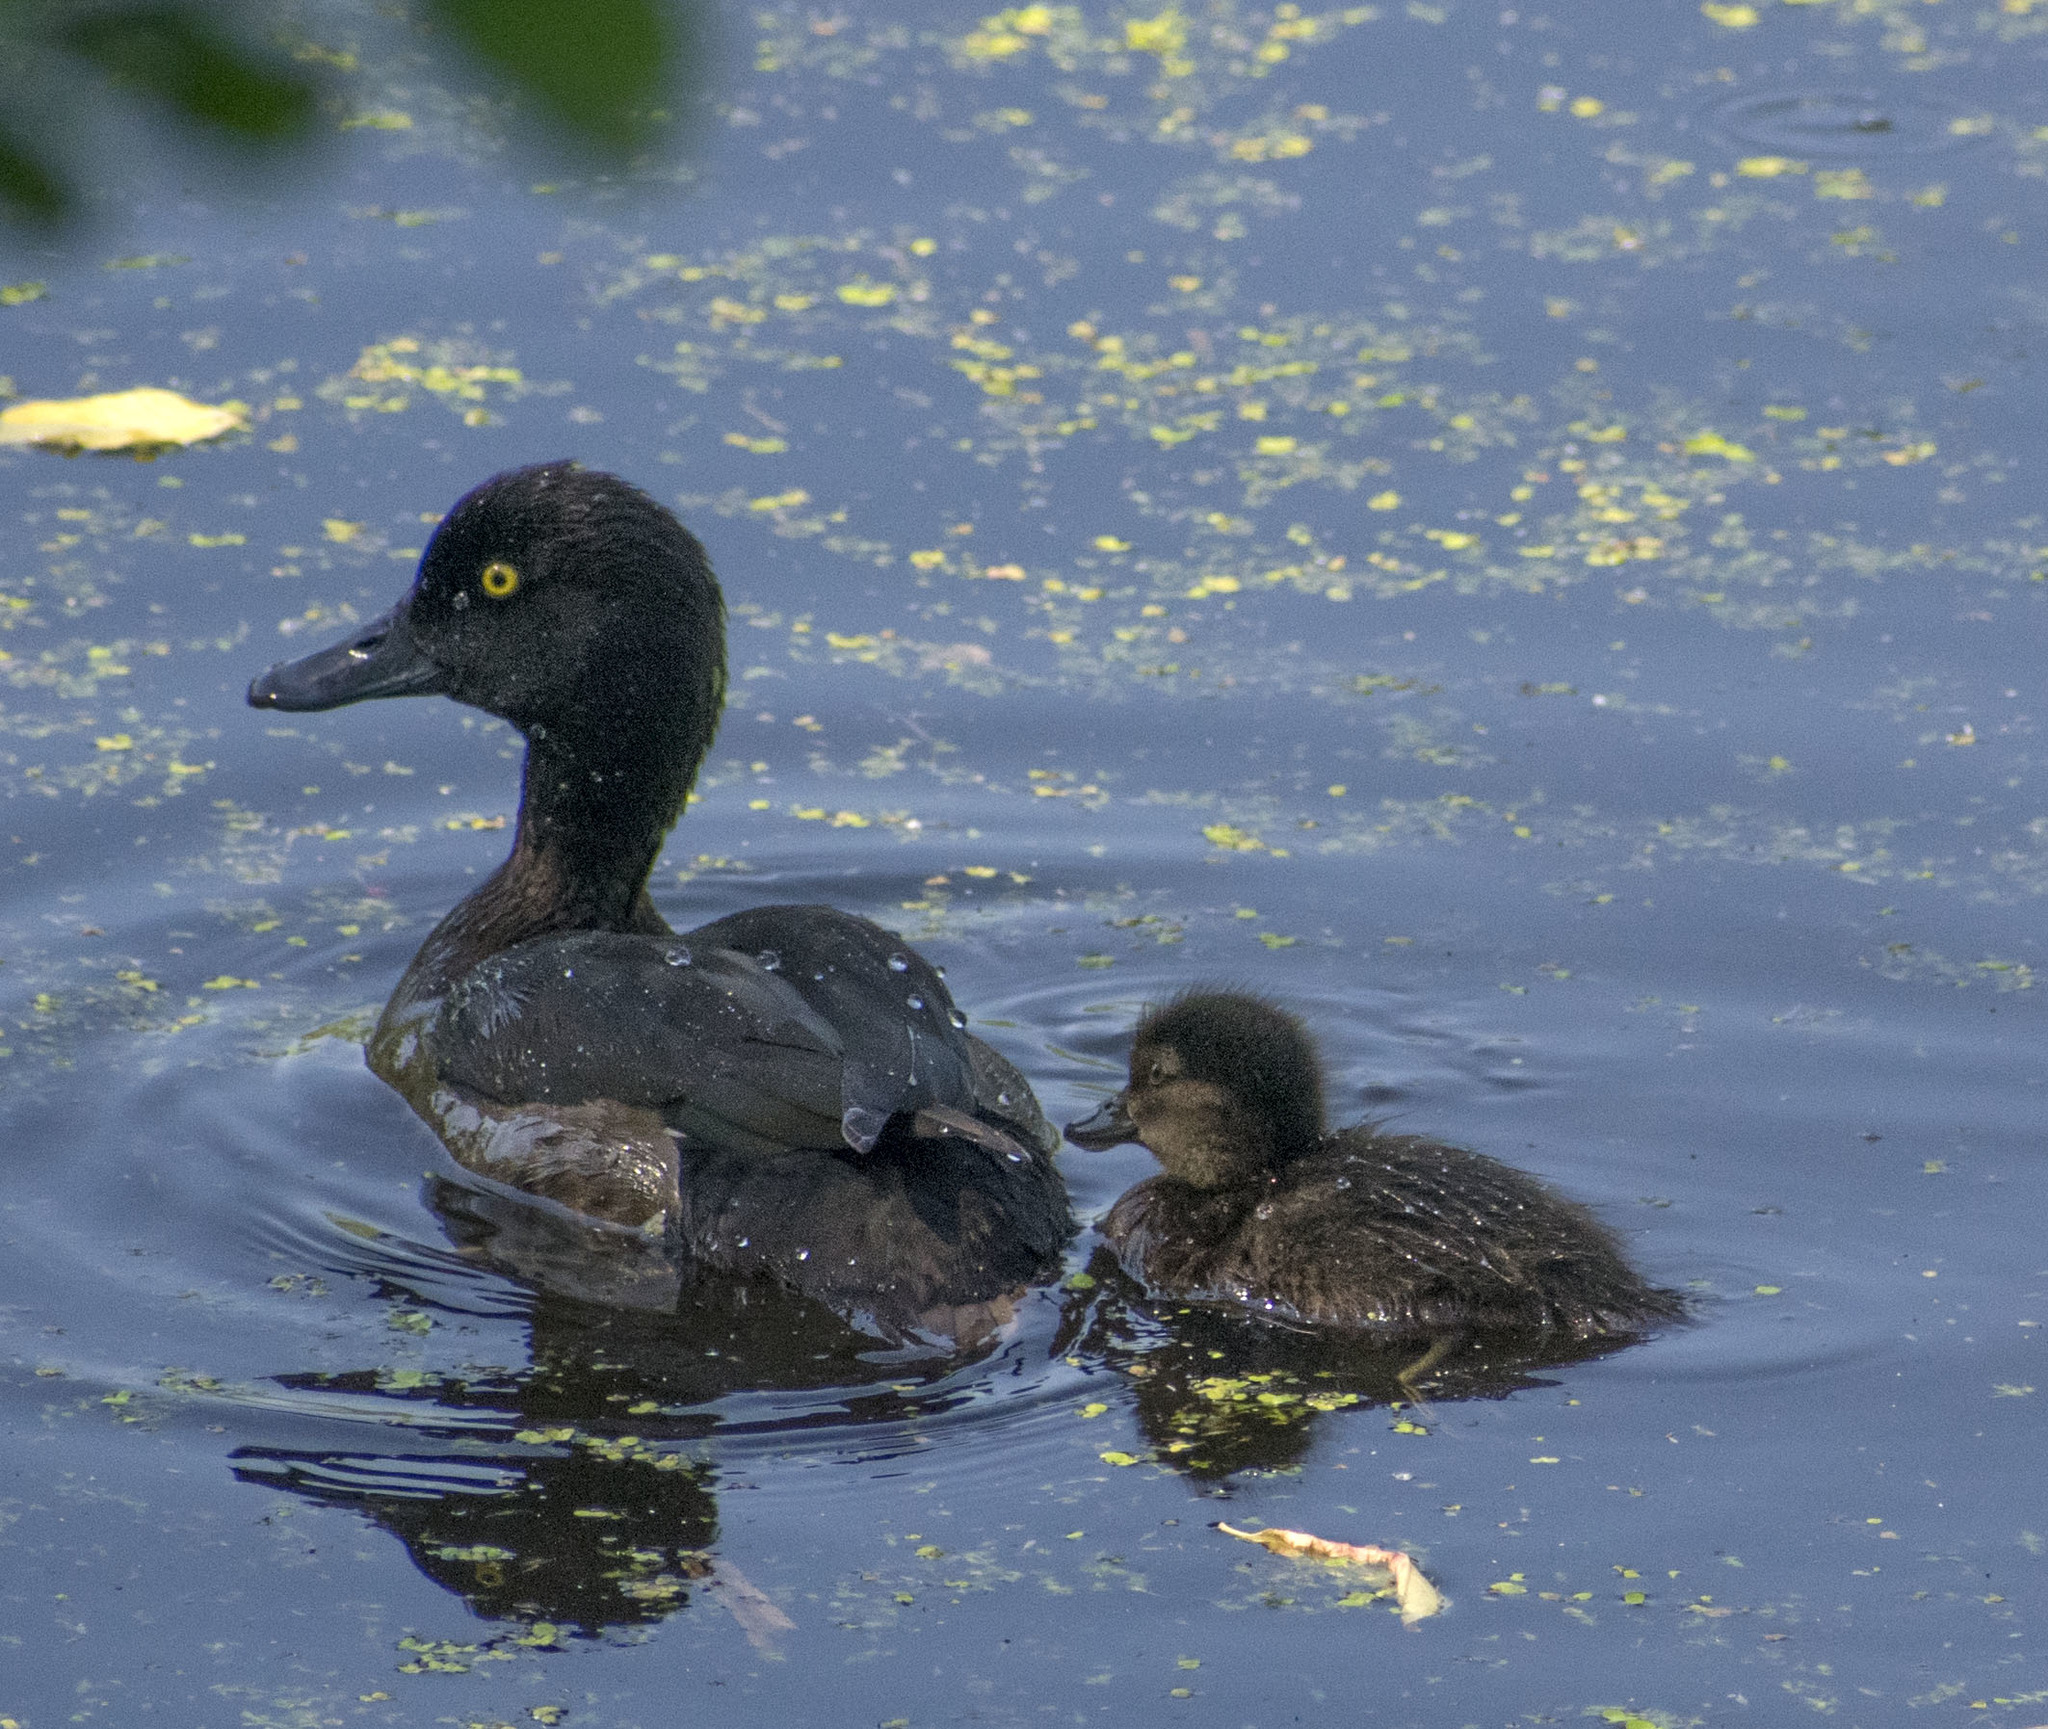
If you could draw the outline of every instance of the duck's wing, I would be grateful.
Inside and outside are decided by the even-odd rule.
[[[965,1038],[971,1068],[976,1105],[980,1115],[1001,1121],[1026,1144],[1049,1156],[1057,1151],[1061,1141],[1060,1132],[1049,1123],[1023,1073],[996,1049],[970,1033]]]
[[[980,1101],[974,1056],[950,994],[937,970],[902,939],[865,919],[825,906],[788,905],[751,909],[691,930],[680,940],[692,946],[713,945],[753,957],[764,970],[787,985],[840,1040],[844,1055],[842,1130],[846,1143],[863,1152],[871,1150],[891,1118],[939,1107],[977,1116]],[[1010,1069],[1025,1099],[1030,1088]],[[1006,1079],[993,1090],[1009,1090]]]
[[[837,1029],[755,957],[688,940],[588,931],[535,939],[483,961],[450,990],[430,1035],[439,1076],[448,1083],[505,1104],[571,1106],[599,1100],[654,1110],[673,1128],[739,1150],[839,1147],[847,1053]]]

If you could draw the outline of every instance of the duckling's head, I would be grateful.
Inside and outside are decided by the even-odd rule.
[[[1198,1188],[1215,1189],[1251,1180],[1312,1149],[1324,1131],[1321,1061],[1302,1021],[1276,1005],[1248,993],[1195,990],[1147,1014],[1136,1029],[1127,1087],[1092,1117],[1065,1130],[1075,1144],[1096,1150],[1135,1138],[1152,1151],[1169,1174]]]
[[[329,709],[373,697],[440,693],[503,718],[534,739],[633,731],[709,741],[723,699],[723,601],[701,545],[663,505],[618,477],[555,462],[502,472],[468,492],[443,519],[424,552],[412,590],[396,607],[344,643],[265,672],[249,688],[252,705],[292,710]]]

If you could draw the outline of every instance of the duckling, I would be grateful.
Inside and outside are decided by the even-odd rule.
[[[367,1048],[371,1068],[411,1102],[466,1168],[609,1223],[679,1239],[697,1264],[770,1275],[826,1301],[958,1304],[988,1298],[1049,1273],[1072,1229],[1050,1131],[1023,1076],[966,1028],[939,971],[898,938],[866,920],[823,906],[758,906],[677,935],[649,898],[648,877],[710,746],[725,701],[724,600],[702,545],[667,508],[621,478],[557,461],[501,473],[464,495],[433,533],[407,596],[348,640],[260,674],[247,693],[253,707],[314,712],[373,698],[440,694],[507,720],[527,741],[518,827],[506,862],[437,924],[396,985]]]
[[[1525,1173],[1478,1154],[1415,1135],[1390,1134],[1371,1121],[1332,1134],[1325,1129],[1323,1074],[1314,1041],[1298,1017],[1259,997],[1234,991],[1194,990],[1145,1015],[1137,1026],[1126,1089],[1064,1132],[1076,1145],[1096,1151],[1137,1139],[1154,1153],[1165,1170],[1126,1191],[1101,1227],[1128,1271],[1159,1297],[1240,1303],[1282,1319],[1437,1340],[1420,1373],[1454,1337],[1476,1330],[1543,1331],[1584,1339],[1635,1334],[1683,1315],[1677,1295],[1649,1286],[1630,1267],[1612,1233],[1587,1212]]]

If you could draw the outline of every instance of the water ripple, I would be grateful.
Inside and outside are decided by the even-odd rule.
[[[1760,92],[1725,99],[1707,110],[1707,124],[1723,138],[1788,154],[1861,160],[1938,153],[1967,147],[1983,134],[1977,130],[1955,131],[1948,111],[1908,98],[1849,91]]]

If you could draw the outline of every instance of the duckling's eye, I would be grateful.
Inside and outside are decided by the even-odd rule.
[[[487,596],[495,600],[504,600],[516,592],[520,584],[520,575],[513,566],[503,561],[493,561],[484,568],[480,576],[480,585]]]
[[[1148,1078],[1151,1084],[1157,1085],[1162,1083],[1166,1077],[1163,1062],[1155,1061],[1150,1067]]]

